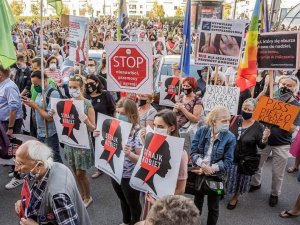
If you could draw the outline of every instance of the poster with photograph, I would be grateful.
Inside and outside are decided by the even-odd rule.
[[[156,41],[153,45],[154,45],[154,56],[157,57],[167,55],[167,51],[165,41],[161,40]]]
[[[89,19],[85,17],[73,16],[69,16],[69,59],[74,62],[84,64],[88,59],[88,52],[89,46],[88,42],[89,38]]]
[[[84,114],[84,100],[59,99],[55,98],[50,98],[51,104],[51,109],[53,109],[55,113],[54,113],[53,117],[55,124],[58,136],[60,142],[73,147],[79,148],[90,149],[90,145],[89,140],[86,124],[80,120],[80,116]]]
[[[199,37],[200,35],[200,40],[198,48],[196,54],[195,62],[201,64],[220,65],[224,65],[236,67],[239,65],[239,61],[240,59],[245,30],[245,23],[237,20],[231,20],[227,21],[223,20],[202,18],[201,20]]]
[[[176,100],[179,96],[178,94],[180,83],[180,78],[178,77],[163,75],[161,77],[160,96],[159,105],[165,106],[174,107]]]
[[[257,58],[258,62],[258,68],[265,70],[297,70],[300,66],[299,52],[300,52],[300,32],[272,32],[270,33],[264,33],[260,34],[259,38],[258,49],[258,54]]]
[[[122,178],[124,159],[125,155],[123,151],[125,145],[126,145],[132,126],[132,124],[98,113],[97,130],[101,131],[100,132],[100,136],[96,138],[95,143],[95,167],[101,170],[113,178],[116,182],[120,184]]]
[[[150,192],[154,198],[158,199],[164,196],[169,195],[173,195],[175,192],[179,171],[180,164],[183,151],[184,139],[176,137],[163,135],[147,130],[150,131],[146,133],[145,144],[142,151],[137,164],[134,169],[130,182],[131,187],[137,190],[144,192]]]
[[[208,112],[209,112],[216,106],[222,106],[227,107],[231,115],[237,115],[239,100],[240,93],[240,89],[237,87],[222,86],[216,85],[207,85],[206,87],[206,91],[203,98],[204,106],[204,110]]]
[[[24,106],[25,110],[23,110],[23,121],[22,130],[29,133],[30,131],[30,121],[31,113],[31,109],[30,107],[26,105],[22,105],[23,108]]]

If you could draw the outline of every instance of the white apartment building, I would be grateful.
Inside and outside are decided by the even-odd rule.
[[[100,15],[114,15],[114,13],[117,9],[119,0],[62,0],[63,4],[67,6],[70,11],[70,15],[92,16],[87,10],[88,6],[91,6],[94,18]],[[148,16],[154,4],[155,0],[127,0],[127,8],[129,16],[140,17],[144,17]],[[178,7],[184,7],[186,0],[157,0],[158,4],[162,4],[165,12],[165,16],[168,17],[175,16],[175,13]],[[39,0],[15,0],[25,5],[24,6],[24,10],[22,16],[32,16],[31,5],[41,1]],[[44,12],[43,12],[45,16],[55,15],[54,9],[46,5],[46,0],[42,0],[44,1]],[[13,0],[8,0],[9,4]]]

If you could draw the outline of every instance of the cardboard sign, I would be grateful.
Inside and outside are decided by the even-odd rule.
[[[241,53],[245,30],[245,22],[237,20],[230,20],[228,21],[215,19],[201,18],[200,31],[199,35],[200,39],[198,49],[196,49],[196,55],[195,62],[197,63],[209,65],[224,65],[236,67],[240,64],[239,63]]]
[[[51,109],[52,109],[56,112],[53,116],[58,136],[60,142],[73,147],[79,148],[90,149],[90,145],[89,140],[86,124],[80,120],[80,115],[84,115],[84,100],[59,99],[55,98],[50,98],[51,105]]]
[[[265,70],[297,70],[300,66],[299,51],[300,53],[300,37],[299,32],[284,32],[282,33],[274,32],[272,33],[264,33],[260,34],[258,48],[258,68]]]
[[[170,136],[167,136],[149,131],[146,136],[145,144],[139,158],[138,162],[135,167],[133,173],[131,177],[130,183],[131,187],[137,190],[144,192],[149,192],[156,198],[160,198],[167,195],[172,195],[175,193],[176,185],[178,177],[181,158],[183,153],[183,149],[184,139]]]
[[[227,107],[231,115],[237,115],[239,100],[240,93],[240,89],[237,87],[222,86],[214,85],[206,85],[206,91],[203,99],[204,105],[204,110],[209,112],[210,111],[216,106],[222,106]]]
[[[98,113],[97,130],[101,131],[100,132],[100,136],[96,138],[95,143],[95,166],[107,174],[120,184],[122,179],[123,168],[124,160],[125,156],[123,151],[124,147],[127,143],[128,139],[132,126],[132,124]]]
[[[261,97],[253,115],[253,119],[257,121],[266,123],[278,126],[279,127],[284,130],[289,131],[297,116],[299,112],[300,108],[299,106],[292,105],[284,102],[269,98],[265,96]]]
[[[161,77],[160,96],[159,105],[165,106],[174,107],[176,100],[177,99],[179,95],[178,94],[180,83],[180,78],[178,77],[163,75]]]
[[[71,16],[69,16],[69,59],[74,62],[84,64],[88,60],[88,56],[89,42],[88,44],[89,36],[89,19],[85,17]]]
[[[110,42],[105,45],[105,50],[107,54],[108,62],[108,66],[107,89],[109,91],[128,92],[142,94],[153,94],[153,80],[152,67],[153,63],[152,56],[152,46],[150,42]]]

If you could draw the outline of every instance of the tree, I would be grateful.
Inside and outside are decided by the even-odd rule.
[[[88,4],[87,7],[88,14],[93,16],[93,14],[94,10],[92,5],[90,4]]]
[[[176,17],[183,17],[184,15],[184,11],[181,7],[177,7],[175,14]]]
[[[223,13],[224,11],[223,16],[224,19],[229,19],[231,15],[231,11],[232,5],[229,3],[224,3],[223,8]]]
[[[23,13],[24,9],[24,3],[23,1],[19,1],[13,0],[10,5],[12,12],[15,16],[19,16]]]
[[[160,18],[164,17],[165,13],[164,10],[163,5],[158,4],[157,0],[153,3],[153,6],[149,14],[150,17],[153,18]]]
[[[69,15],[70,14],[70,10],[68,6],[65,4],[63,4],[62,14]]]
[[[40,13],[40,4],[38,1],[37,3],[33,4],[35,3],[31,4],[31,11],[32,15],[39,15]]]
[[[113,13],[114,15],[114,17],[118,17],[119,8],[116,8]]]

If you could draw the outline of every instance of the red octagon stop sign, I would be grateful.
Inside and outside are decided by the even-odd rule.
[[[120,88],[124,88],[137,89],[144,83],[149,79],[149,61],[151,61],[147,57],[139,47],[134,45],[128,46],[120,44],[112,53],[109,58],[109,65],[110,71],[111,76],[116,83]]]

